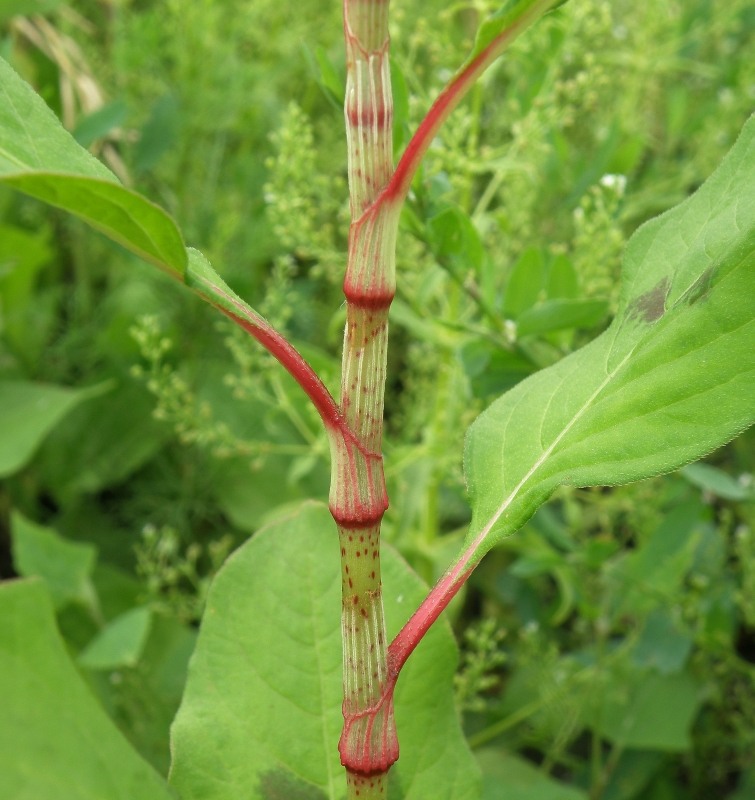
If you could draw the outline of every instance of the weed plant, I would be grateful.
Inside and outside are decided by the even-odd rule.
[[[666,0],[640,5],[619,0],[573,0],[529,30],[478,82],[432,143],[402,210],[387,370],[384,453],[389,506],[382,535],[431,586],[461,548],[471,518],[462,467],[463,433],[493,399],[596,339],[616,313],[623,248],[639,225],[685,199],[706,180],[732,146],[754,103],[753,10],[750,0]],[[330,457],[320,418],[292,378],[234,324],[218,320],[140,261],[64,215],[0,185],[0,384],[69,386],[62,413],[37,419],[30,443],[5,434],[0,446],[0,576],[42,576],[52,588],[58,627],[81,673],[121,732],[157,771],[167,775],[169,726],[178,708],[210,581],[231,549],[308,498],[327,498]],[[471,797],[588,800],[669,800],[755,797],[755,443],[751,430],[698,464],[638,483],[611,488],[558,488],[552,501],[486,556],[448,611],[462,650],[454,685],[464,735],[483,777]],[[231,285],[297,346],[334,396],[338,388],[349,211],[343,128],[344,80],[340,7],[303,0],[295,8],[266,0],[206,2],[50,3],[48,17],[11,17],[0,8],[0,50],[74,132],[124,180],[179,218],[186,240],[199,245]],[[391,21],[395,153],[399,153],[474,42],[479,23],[500,5],[489,0],[394,5]],[[572,312],[556,319],[539,310],[553,297],[568,299]],[[316,797],[273,783],[260,796]],[[0,416],[10,420],[16,398],[0,389]],[[447,240],[448,230],[461,230],[462,248]]]

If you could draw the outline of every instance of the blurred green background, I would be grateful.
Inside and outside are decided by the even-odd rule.
[[[0,576],[42,575],[53,590],[61,630],[88,681],[127,738],[164,774],[168,765],[168,727],[177,707],[209,579],[232,548],[302,498],[328,496],[328,450],[316,416],[292,381],[253,342],[146,265],[64,215],[0,187]],[[433,143],[403,215],[388,378],[385,454],[390,496],[384,534],[429,583],[442,573],[460,546],[467,517],[460,451],[466,427],[495,396],[592,339],[607,323],[616,304],[622,247],[640,223],[681,201],[707,177],[731,145],[755,102],[755,5],[745,0],[660,0],[656,3],[574,0],[527,33],[483,79]],[[699,464],[669,476],[611,490],[564,490],[522,530],[486,558],[451,613],[463,650],[456,691],[468,738],[483,768],[487,800],[666,800],[755,797],[755,438],[751,431]],[[190,245],[202,248],[230,285],[292,339],[335,391],[338,384],[348,206],[341,102],[344,71],[339,3],[218,0],[105,0],[86,2],[0,0],[0,53],[37,89],[74,136],[120,177],[174,214]],[[397,155],[432,100],[465,56],[481,16],[496,8],[489,0],[413,3],[393,1],[391,23]]]

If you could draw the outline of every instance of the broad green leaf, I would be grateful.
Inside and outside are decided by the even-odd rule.
[[[476,754],[483,771],[484,788],[482,800],[587,800],[587,795],[584,791],[561,784],[544,773],[534,765],[518,756],[498,749],[485,749]]]
[[[510,352],[481,339],[464,345],[460,353],[465,372],[470,381],[475,396],[488,399],[510,389],[522,380],[533,373],[536,368],[532,361],[519,352]]]
[[[519,336],[523,336],[548,333],[553,331],[577,328],[593,328],[607,317],[608,304],[604,301],[594,300],[551,299],[525,310],[519,317],[517,321],[517,332]]]
[[[663,675],[643,670],[637,670],[614,680],[593,695],[594,704],[585,712],[592,725],[603,736],[619,746],[628,748],[682,752],[691,748],[690,729],[705,697],[705,689],[687,672]]]
[[[633,648],[632,657],[633,663],[642,667],[651,667],[659,673],[665,675],[677,673],[682,669],[692,648],[693,642],[691,634],[681,629],[678,623],[667,609],[658,609],[649,616],[639,637]]]
[[[712,451],[744,430],[755,419],[755,124],[753,117],[722,164],[697,192],[678,207],[643,226],[630,240],[624,260],[622,292],[617,315],[608,330],[586,347],[523,382],[495,402],[472,425],[466,439],[465,468],[474,515],[466,543],[471,559],[478,558],[501,538],[517,530],[559,485],[590,486],[622,483],[673,470]]]
[[[277,797],[340,800],[345,794],[345,782],[337,748],[341,725],[340,573],[336,530],[326,507],[308,503],[294,515],[259,532],[230,558],[212,585],[182,705],[173,727],[171,781],[185,800],[253,800]],[[461,800],[478,797],[478,775],[458,725],[451,686],[456,659],[455,645],[446,625],[434,626],[407,665],[396,690],[396,713],[402,756],[390,774],[403,800]],[[393,551],[386,551],[383,564],[384,594],[389,633],[397,631],[427,590]]]
[[[136,665],[141,655],[149,634],[152,618],[150,610],[145,607],[136,607],[122,614],[110,622],[79,656],[78,660],[80,665],[90,669],[103,670],[110,670],[122,667],[132,667]]]
[[[181,107],[178,97],[174,93],[169,92],[158,99],[152,109],[150,115],[140,131],[139,138],[134,150],[134,167],[137,172],[144,172],[150,170],[158,163],[164,155],[176,147],[179,138],[181,127]]]
[[[158,774],[134,751],[101,708],[72,664],[55,625],[52,603],[41,581],[26,580],[0,583],[0,683],[3,693],[3,704],[0,716],[0,797],[17,800],[169,800],[173,795]]]
[[[562,254],[554,257],[549,265],[546,291],[548,299],[579,299],[579,281],[575,268],[568,257]]]
[[[63,424],[58,425],[42,446],[36,463],[46,484],[57,498],[76,493],[98,491],[105,487],[119,484],[152,457],[163,445],[170,432],[167,426],[152,417],[153,399],[142,387],[124,381],[117,386],[117,390],[95,399],[73,410]]]
[[[71,602],[89,603],[94,595],[91,579],[97,555],[95,547],[89,544],[68,541],[52,529],[35,524],[18,513],[13,513],[11,519],[11,539],[14,568],[22,577],[38,577],[44,579],[57,608],[61,608]]]
[[[696,552],[702,535],[699,506],[695,503],[686,503],[668,513],[663,521],[639,547],[607,567],[611,599],[617,615],[643,615],[668,604],[669,600],[681,592],[683,583],[694,564]]]
[[[440,263],[449,267],[453,273],[464,277],[468,272],[479,273],[485,257],[485,250],[478,232],[470,218],[457,207],[449,207],[429,219],[427,225],[428,240],[433,252]]]
[[[0,297],[2,301],[2,337],[14,354],[30,367],[39,363],[45,344],[56,321],[52,292],[41,293],[37,288],[37,279],[41,271],[52,259],[53,252],[48,242],[49,232],[43,228],[31,232],[18,227],[2,224],[0,228]]]
[[[116,100],[103,106],[79,120],[73,132],[73,137],[83,147],[88,147],[97,140],[105,136],[111,131],[124,123],[128,114],[128,108],[124,100]]]
[[[7,476],[23,467],[31,458],[38,446],[51,430],[78,404],[101,393],[109,385],[102,385],[78,390],[23,381],[0,381],[0,478]]]
[[[123,187],[109,170],[76,142],[32,88],[21,79],[4,60],[0,58],[0,182],[79,217],[137,255],[169,272],[182,274],[186,263],[186,253],[181,236],[175,224],[165,211],[137,193]]]

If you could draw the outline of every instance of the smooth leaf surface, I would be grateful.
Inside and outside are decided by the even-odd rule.
[[[691,727],[705,696],[705,689],[687,672],[664,675],[638,670],[611,684],[587,713],[592,725],[603,736],[621,747],[683,753],[691,748],[692,742],[690,735]]]
[[[0,381],[0,478],[5,477],[20,469],[30,460],[37,448],[50,431],[78,404],[101,393],[108,385],[76,390],[57,386],[21,381]]]
[[[549,777],[529,762],[513,754],[493,748],[480,751],[477,757],[484,770],[484,785],[483,800],[586,800],[587,794],[583,791],[564,785]]]
[[[125,612],[110,622],[79,656],[78,661],[80,665],[90,669],[101,670],[110,670],[123,667],[132,667],[136,665],[142,653],[148,637],[153,616],[147,607],[137,607]]]
[[[81,492],[95,492],[120,483],[151,458],[163,445],[169,433],[168,427],[153,417],[153,401],[149,394],[139,386],[124,381],[118,384],[114,391],[83,404],[70,413],[63,424],[58,425],[41,447],[36,465],[40,470],[46,484],[57,498]]]
[[[755,486],[748,480],[740,482],[722,470],[709,464],[700,463],[698,464],[690,464],[680,471],[689,482],[703,490],[724,499],[732,501],[755,501]]]
[[[97,554],[95,547],[87,543],[68,541],[54,530],[31,522],[15,511],[11,517],[11,542],[14,568],[18,574],[24,577],[39,577],[45,581],[57,608],[61,608],[71,602],[89,603],[94,595],[91,580]]]
[[[504,536],[517,530],[560,484],[582,486],[624,483],[672,470],[712,451],[745,429],[755,419],[755,124],[751,118],[728,156],[710,179],[684,203],[640,228],[628,245],[624,261],[622,292],[617,315],[608,330],[586,347],[518,385],[484,412],[468,431],[465,452],[465,470],[474,514],[466,545],[478,558]]]
[[[162,779],[131,747],[95,700],[71,662],[56,628],[50,597],[41,581],[25,580],[0,583],[0,685],[4,694],[0,719],[0,797],[17,800],[170,800],[172,794]]]
[[[109,170],[76,142],[32,88],[22,80],[4,60],[0,58],[0,182],[47,203],[74,214],[135,254],[169,272],[183,274],[187,257],[181,235],[171,217],[159,207],[137,193],[123,187]]]
[[[345,781],[337,749],[341,725],[340,577],[336,529],[326,507],[308,503],[295,514],[260,531],[227,561],[211,588],[183,702],[172,731],[173,764],[170,779],[184,800],[262,800],[276,797],[338,800],[345,796]],[[463,800],[479,796],[477,769],[461,735],[453,702],[452,678],[456,660],[455,644],[446,625],[434,626],[401,675],[396,694],[396,710],[402,757],[391,772],[392,789],[404,800]],[[390,634],[397,630],[427,590],[395,553],[388,550],[383,559],[384,597]]]
[[[554,299],[545,301],[524,311],[517,320],[517,331],[519,336],[523,336],[548,333],[554,331],[575,328],[583,328],[588,329],[594,327],[604,320],[607,314],[608,305],[605,301],[591,300]]]
[[[484,21],[478,30],[474,46],[468,60],[471,61],[478,56],[499,37],[513,28],[522,25],[523,21],[552,7],[563,4],[564,0],[513,0],[507,0],[500,9]]]

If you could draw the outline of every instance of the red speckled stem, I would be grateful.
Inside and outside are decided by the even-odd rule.
[[[388,0],[344,0],[344,26],[347,61],[347,80],[344,113],[347,137],[351,217],[348,262],[344,285],[347,308],[343,350],[340,412],[355,437],[355,444],[331,437],[332,469],[330,508],[339,530],[342,573],[343,701],[344,726],[339,745],[342,764],[346,767],[349,800],[387,797],[386,773],[399,754],[388,668],[380,569],[380,523],[387,504],[381,453],[388,335],[388,310],[395,292],[395,246],[400,203],[374,202],[392,176],[392,105],[388,56]]]

